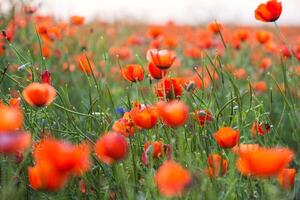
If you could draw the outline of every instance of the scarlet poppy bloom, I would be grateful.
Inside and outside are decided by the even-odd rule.
[[[188,119],[189,115],[189,109],[187,105],[181,101],[173,100],[175,101],[167,102],[161,102],[157,103],[157,106],[159,115],[163,122],[165,124],[172,127],[178,127],[184,125]]]
[[[256,121],[254,122],[253,123],[253,124],[251,128],[251,132],[253,136],[256,136],[257,132],[260,135],[264,135],[268,133],[271,129],[271,125],[270,125],[266,123],[260,123]]]
[[[245,148],[238,153],[239,157],[237,161],[237,168],[241,174],[248,176],[254,176],[266,178],[271,176],[275,176],[279,174],[292,160],[294,156],[294,154],[290,149],[286,148],[276,147],[277,148],[272,148],[256,147],[252,146],[252,148]]]
[[[54,100],[56,95],[56,91],[54,87],[53,87],[47,83],[39,83],[36,82],[29,84],[22,92],[23,97],[28,104],[32,106],[34,106],[41,107],[50,105]]]
[[[41,83],[46,83],[51,84],[51,75],[50,71],[46,70],[44,70],[41,74]]]
[[[8,106],[0,104],[0,135],[2,132],[6,132],[15,131],[21,129],[23,122],[23,114],[20,109],[17,108],[19,107],[9,106]]]
[[[144,71],[142,67],[138,64],[133,64],[129,65],[125,66],[126,67],[122,69],[122,74],[125,79],[130,82],[142,81],[144,78]]]
[[[213,117],[209,110],[196,110],[194,113],[194,119],[199,121],[200,125],[202,126],[213,121]]]
[[[245,42],[249,37],[249,32],[246,30],[244,30],[240,29],[242,30],[237,30],[235,34],[235,35],[240,41]]]
[[[171,99],[178,98],[180,97],[183,91],[182,84],[182,80],[179,78],[166,78],[162,80],[158,83],[159,84],[154,86],[155,91],[158,97],[164,98],[164,92],[167,99]]]
[[[238,144],[239,138],[239,131],[237,130],[233,130],[232,128],[228,127],[222,127],[216,133],[215,132],[213,136],[216,141],[220,147],[225,148],[231,148]]]
[[[25,132],[21,131],[14,131],[10,132],[0,132],[0,153],[5,154],[15,154],[15,155],[22,152],[25,149],[29,148],[31,143],[31,137],[30,133]]]
[[[272,63],[271,59],[269,58],[263,58],[261,61],[260,65],[259,66],[261,69],[266,70],[271,67]]]
[[[159,68],[163,70],[165,70],[171,67],[176,58],[175,54],[167,50],[161,50],[153,49],[149,49],[147,52],[147,60],[155,65]]]
[[[159,190],[160,194],[167,197],[171,197],[180,196],[189,185],[192,181],[192,177],[189,171],[185,169],[177,163],[175,161],[169,160],[170,161],[165,161],[159,168],[156,173],[154,177],[155,184],[156,184]]]
[[[178,42],[178,41],[177,37],[173,36],[165,36],[164,39],[164,46],[171,49],[176,47]]]
[[[155,159],[157,159],[163,155],[164,153],[164,146],[163,142],[159,141],[149,141],[145,143],[143,147],[143,151],[142,155],[141,160],[145,166],[148,162],[148,158],[149,154]],[[150,154],[149,152],[150,150]]]
[[[156,125],[158,118],[157,108],[150,106],[136,106],[138,107],[135,107],[130,111],[130,115],[133,121],[138,127],[146,129],[150,129],[154,126]]]
[[[53,138],[45,138],[38,143],[33,153],[35,159],[37,163],[44,161],[50,162],[56,170],[62,173],[72,173],[76,175],[80,175],[87,171],[90,167],[90,158],[89,160],[90,148],[87,143],[83,143],[78,145],[73,145],[69,143],[64,141],[60,141]]]
[[[208,26],[208,28],[212,33],[217,34],[223,29],[223,25],[219,23],[215,22],[211,22]]]
[[[162,70],[152,63],[149,63],[148,65],[148,69],[150,74],[153,79],[160,79],[164,76],[162,75],[166,76],[167,72],[166,70]]]
[[[266,81],[259,81],[257,82],[252,84],[253,89],[257,92],[260,93],[266,92],[267,90],[267,86],[265,82]]]
[[[95,151],[98,158],[100,160],[105,163],[110,165],[118,161],[123,159],[127,156],[128,152],[128,143],[125,137],[122,135],[115,132],[108,132],[100,137],[97,141],[96,145],[95,146]]]
[[[202,54],[201,50],[199,48],[195,47],[189,47],[184,50],[184,55],[188,58],[197,59],[201,58]]]
[[[162,35],[164,31],[163,30],[162,28],[157,26],[154,26],[149,28],[147,33],[149,37],[154,38],[154,39]]]
[[[112,130],[116,132],[121,134],[126,137],[131,136],[133,136],[135,132],[135,129],[134,124],[130,116],[130,114],[130,113],[128,112],[124,113],[123,117],[113,123]]]
[[[97,70],[96,70],[94,62],[90,59],[89,59],[85,53],[82,53],[77,59],[78,66],[81,71],[87,73],[85,74],[89,75],[93,72],[96,77],[98,74]]]
[[[280,16],[282,11],[282,4],[281,2],[277,2],[277,0],[270,0],[265,4],[260,4],[255,11],[255,18],[260,21],[267,22],[273,22],[277,20]]]
[[[46,162],[41,162],[33,166],[28,168],[28,175],[30,186],[34,189],[39,190],[56,191],[62,188],[68,180],[69,176],[67,173],[61,173],[55,169],[53,165],[50,164],[52,163]]]
[[[61,189],[68,180],[70,176],[74,175],[78,176],[89,170],[90,166],[90,161],[89,157],[90,151],[89,145],[85,143],[78,145],[73,145],[69,143],[64,141],[60,141],[50,137],[42,139],[39,143],[37,143],[33,152],[33,156],[35,160],[36,166],[28,168],[29,180],[31,187],[35,189],[48,190],[55,191]]]
[[[286,168],[284,169],[278,174],[277,179],[278,182],[281,187],[281,188],[285,189],[289,189],[293,187],[295,182],[296,169],[290,168]]]
[[[257,41],[261,44],[265,44],[266,43],[271,39],[271,35],[270,32],[263,30],[261,30],[256,33],[256,37]]]
[[[226,174],[228,166],[228,162],[227,160],[222,158],[219,154],[210,154],[208,158],[208,168],[209,176],[213,177],[224,176]]]
[[[71,16],[70,20],[73,25],[78,25],[76,26],[83,25],[85,21],[85,18],[81,16]]]

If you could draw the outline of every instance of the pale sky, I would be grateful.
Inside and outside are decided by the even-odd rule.
[[[35,0],[43,3],[43,13],[54,13],[57,17],[66,19],[71,15],[81,15],[85,16],[89,19],[96,17],[112,21],[116,19],[133,19],[142,20],[150,22],[162,23],[170,19],[171,19],[179,23],[193,23],[191,24],[204,23],[216,19],[222,23],[249,24],[258,25],[262,22],[257,22],[254,17],[254,9],[261,3],[266,2],[266,0]],[[283,8],[282,16],[278,22],[279,24],[300,25],[300,0],[282,0]]]

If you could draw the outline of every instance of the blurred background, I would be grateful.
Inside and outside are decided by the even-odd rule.
[[[89,20],[96,18],[111,21],[119,20],[148,22],[157,23],[163,23],[169,20],[172,20],[178,23],[199,24],[209,22],[215,19],[223,23],[242,25],[261,25],[261,23],[256,21],[254,17],[254,9],[261,3],[263,3],[267,0],[153,0],[149,1],[139,0],[33,0],[35,5],[40,4],[42,13],[49,14],[53,14],[58,18],[66,19],[71,15],[83,15]],[[283,6],[283,12],[278,23],[282,25],[300,25],[300,0],[282,0]],[[5,1],[7,2],[11,0],[0,0],[2,3],[2,10],[5,6]]]

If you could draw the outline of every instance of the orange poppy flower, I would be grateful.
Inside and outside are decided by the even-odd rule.
[[[130,82],[142,81],[144,78],[144,71],[142,67],[138,64],[130,64],[132,65],[127,65],[126,67],[122,69],[122,74],[125,79]]]
[[[0,132],[0,153],[5,154],[16,154],[20,153],[25,149],[29,148],[31,143],[31,137],[30,133],[25,132],[21,131],[13,131],[11,132]]]
[[[194,119],[199,121],[200,125],[203,126],[207,123],[209,123],[213,121],[213,117],[209,110],[196,110],[194,113]]]
[[[159,141],[149,141],[145,143],[143,147],[143,151],[142,155],[141,160],[145,166],[148,162],[148,160],[149,150],[151,155],[154,159],[157,159],[163,155],[164,153],[164,146],[163,142]]]
[[[199,48],[195,47],[191,47],[184,49],[184,55],[188,58],[197,59],[201,58],[202,54],[201,50]]]
[[[162,35],[164,31],[163,30],[162,28],[157,26],[154,26],[149,28],[147,33],[150,38],[156,38]]]
[[[247,71],[243,68],[237,68],[239,69],[235,69],[233,73],[234,76],[238,79],[246,79],[247,77]]]
[[[121,134],[126,137],[131,136],[133,136],[135,132],[135,129],[134,124],[130,116],[130,113],[128,112],[126,112],[121,119],[118,120],[114,122],[113,127],[112,125],[112,130]]]
[[[36,82],[29,84],[22,92],[23,97],[28,104],[32,106],[34,106],[41,107],[50,105],[54,100],[56,95],[56,91],[54,87],[53,87],[47,83],[39,83]]]
[[[98,158],[100,160],[105,163],[110,165],[126,157],[128,153],[128,143],[125,137],[122,135],[115,132],[108,132],[100,137],[97,141],[96,145],[95,146],[95,151]]]
[[[260,123],[256,121],[254,122],[253,123],[253,124],[251,128],[251,132],[253,136],[256,136],[257,132],[260,135],[264,135],[268,133],[271,129],[271,125],[270,125],[266,123]]]
[[[261,61],[260,65],[259,66],[262,70],[266,70],[271,67],[272,63],[271,59],[269,58],[263,58]]]
[[[220,147],[225,148],[231,148],[238,144],[239,138],[239,131],[237,130],[233,130],[232,128],[228,127],[222,127],[216,133],[215,132],[213,136],[216,141]]]
[[[37,163],[44,161],[50,162],[56,170],[62,173],[66,173],[70,172],[76,175],[80,175],[87,171],[90,167],[90,158],[89,160],[90,148],[87,143],[83,143],[79,145],[73,145],[69,143],[64,141],[60,141],[52,138],[47,138],[42,140],[37,144],[35,149],[33,153],[35,159]]]
[[[223,25],[219,23],[215,22],[211,22],[208,26],[208,28],[212,33],[217,34],[223,29]]]
[[[160,194],[167,197],[171,197],[180,196],[189,185],[192,181],[192,177],[189,171],[185,169],[177,163],[175,161],[169,160],[170,161],[165,161],[159,168],[156,173],[154,177],[154,180],[159,190]]]
[[[255,18],[260,21],[267,22],[273,22],[277,20],[280,16],[282,11],[282,4],[281,2],[277,2],[277,0],[270,0],[265,4],[260,4],[255,11]]]
[[[226,174],[228,166],[228,162],[227,160],[222,158],[219,154],[212,154],[208,156],[208,168],[209,176],[212,177],[224,176]]]
[[[33,189],[40,190],[52,191],[56,191],[60,189],[64,186],[67,181],[69,177],[69,175],[65,173],[61,173],[54,168],[51,164],[52,163],[44,162],[40,162],[33,167],[29,167],[28,170],[28,176],[30,185]]]
[[[21,129],[23,122],[23,114],[20,109],[17,108],[19,107],[12,106],[8,106],[1,104],[0,105],[0,134],[12,131],[15,131]]]
[[[244,30],[240,29],[242,30],[237,30],[235,34],[235,35],[240,41],[245,42],[249,37],[249,32],[246,30]]]
[[[266,81],[259,81],[257,82],[252,84],[253,89],[257,92],[260,93],[266,92],[267,90],[267,86],[265,82]]]
[[[167,102],[161,102],[157,103],[157,106],[159,115],[163,122],[165,124],[172,127],[178,127],[184,125],[188,119],[189,115],[189,110],[188,106],[184,103],[182,101],[174,100],[175,101]]]
[[[85,53],[83,53],[77,58],[77,62],[79,69],[83,72],[84,72],[88,75],[89,75],[93,72],[96,77],[98,74],[97,70],[96,70],[94,62],[90,59],[89,59]]]
[[[148,65],[148,69],[150,74],[153,79],[161,79],[163,75],[166,76],[167,72],[166,70],[162,70],[152,63],[149,63]]]
[[[183,91],[182,84],[182,80],[179,78],[166,78],[162,80],[158,83],[159,84],[154,86],[154,89],[158,97],[164,98],[164,92],[167,99],[179,98],[181,95]]]
[[[155,65],[159,68],[163,70],[165,70],[171,67],[171,66],[175,60],[176,57],[175,54],[167,50],[163,50],[151,49],[147,51],[147,60]]]
[[[296,169],[290,168],[286,168],[284,169],[278,174],[277,179],[278,182],[281,187],[281,188],[285,189],[289,189],[293,187],[295,182]]]
[[[261,30],[256,33],[256,37],[257,41],[261,44],[265,44],[266,43],[271,39],[271,35],[270,32],[263,30]]]
[[[33,152],[33,156],[37,165],[28,168],[29,178],[30,185],[35,189],[48,190],[55,191],[61,189],[64,185],[70,176],[74,175],[79,176],[89,170],[91,164],[89,156],[90,154],[90,149],[88,144],[84,143],[77,145],[73,145],[69,143],[64,141],[60,141],[50,137],[42,139],[39,143],[37,143]]]
[[[134,107],[130,112],[130,115],[133,121],[138,127],[146,129],[150,129],[157,124],[158,116],[157,110],[155,107],[149,106],[136,106],[138,107]]]
[[[71,15],[70,20],[73,25],[78,25],[76,26],[83,25],[85,21],[85,18],[81,16],[72,16]]]
[[[248,176],[252,175],[253,176],[261,177],[266,178],[272,176],[278,175],[292,160],[295,154],[290,150],[291,149],[278,147],[274,148],[270,148],[258,147],[252,146],[239,151],[239,157],[237,161],[237,168],[241,174]]]

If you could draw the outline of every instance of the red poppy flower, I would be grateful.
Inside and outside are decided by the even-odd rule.
[[[265,4],[260,4],[255,11],[255,18],[258,20],[265,22],[273,22],[277,20],[280,16],[282,11],[282,4],[281,2],[277,2],[277,0],[270,0]]]
[[[278,182],[281,187],[281,188],[285,189],[289,189],[293,187],[295,182],[296,169],[290,168],[286,168],[284,169],[278,174],[277,179]]]
[[[162,70],[152,63],[149,63],[148,65],[148,69],[150,74],[153,79],[160,79],[164,76],[162,75],[166,76],[167,72],[166,70]]]
[[[131,136],[133,136],[135,132],[135,129],[134,124],[130,116],[130,113],[128,112],[126,112],[121,119],[119,119],[113,123],[112,130],[116,132],[121,134],[126,137]]]
[[[157,103],[157,106],[159,115],[163,122],[165,124],[172,127],[176,127],[184,125],[188,119],[189,115],[189,110],[188,106],[181,101],[173,100],[175,101],[167,102],[161,102]]]
[[[157,108],[150,106],[136,106],[138,107],[135,107],[130,111],[130,115],[133,121],[138,127],[146,129],[150,129],[154,126],[156,125],[158,118]]]
[[[215,132],[213,136],[216,141],[220,147],[225,148],[231,148],[238,144],[239,138],[239,131],[237,130],[233,130],[232,128],[228,127],[222,127],[216,133]]]
[[[180,196],[191,182],[192,181],[192,177],[189,171],[185,169],[177,163],[175,161],[169,160],[170,161],[166,161],[160,166],[155,175],[154,180],[159,190],[160,194],[167,197],[171,197]]]
[[[147,60],[152,63],[156,65],[159,68],[163,70],[165,70],[171,67],[171,66],[175,60],[176,57],[175,54],[167,50],[163,50],[151,49],[147,51]]]
[[[208,172],[211,177],[225,176],[224,175],[226,174],[228,166],[228,161],[220,156],[221,155],[215,154],[210,154],[208,158]]]
[[[159,84],[154,86],[155,91],[158,97],[164,98],[164,92],[167,99],[171,99],[178,98],[180,97],[183,91],[182,84],[182,79],[178,78],[166,78],[162,80],[158,83]]]
[[[196,110],[194,114],[194,119],[199,121],[200,125],[202,126],[213,121],[213,117],[211,113],[209,112],[211,111],[205,110]]]
[[[144,78],[144,71],[142,67],[138,64],[130,64],[132,65],[127,65],[126,67],[122,69],[122,74],[125,79],[130,82],[142,81]]]
[[[49,105],[54,101],[56,94],[56,90],[52,86],[47,83],[37,83],[35,82],[30,84],[23,90],[22,94],[25,100],[29,105],[34,106],[41,107]]]
[[[237,161],[237,168],[242,175],[250,176],[254,176],[266,178],[271,176],[275,176],[279,174],[292,160],[294,156],[294,154],[290,149],[277,147],[275,148],[267,148],[256,146],[252,146],[244,148],[238,152],[239,157]]]
[[[6,132],[15,131],[21,129],[23,122],[23,114],[19,108],[18,110],[18,107],[11,106],[7,106],[0,104],[0,135],[2,132]]]
[[[122,135],[115,132],[108,132],[100,137],[97,142],[95,146],[95,151],[98,158],[98,159],[107,164],[111,164],[115,163],[115,162],[123,159],[127,156],[128,152],[128,143],[125,137]]]

